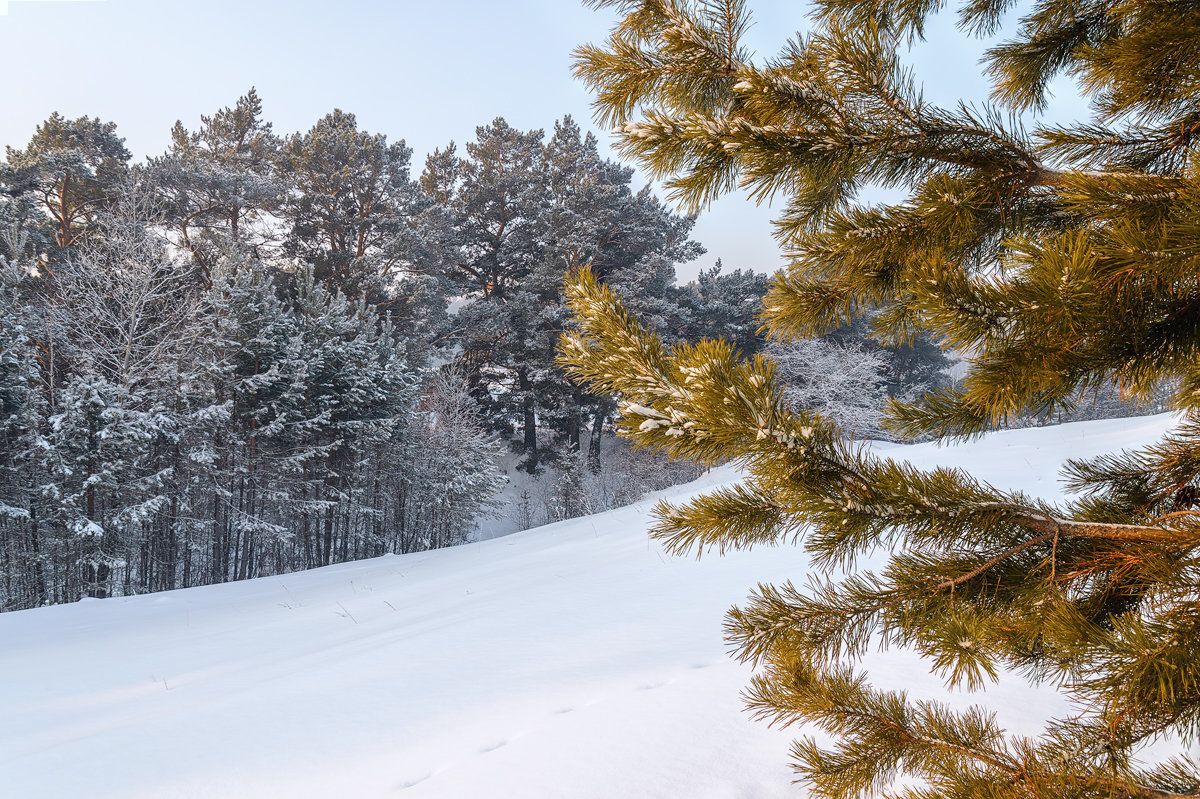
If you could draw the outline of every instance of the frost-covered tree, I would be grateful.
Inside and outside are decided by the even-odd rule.
[[[101,597],[132,592],[139,552],[156,533],[160,515],[170,506],[171,464],[166,456],[170,440],[177,434],[178,420],[162,406],[132,403],[123,388],[94,373],[82,373],[67,381],[56,404],[59,411],[49,418],[42,459],[46,469],[40,488],[39,515],[52,532],[53,568],[59,571],[54,601],[72,601],[82,596]]]
[[[1188,751],[1200,718],[1200,559],[1197,295],[1199,13],[1190,4],[1042,1],[1019,8],[1020,22],[984,59],[996,102],[941,108],[925,99],[900,56],[941,5],[893,0],[823,0],[815,5],[812,32],[793,39],[776,58],[754,62],[741,41],[750,20],[741,1],[595,0],[624,12],[607,45],[580,48],[575,69],[597,94],[598,117],[620,128],[620,148],[666,182],[676,198],[692,209],[740,184],[752,197],[784,200],[777,233],[792,255],[765,299],[764,322],[780,339],[821,335],[873,308],[872,334],[886,342],[911,341],[919,330],[972,357],[959,384],[889,407],[889,428],[901,434],[954,438],[974,436],[1019,415],[1069,408],[1083,389],[1115,384],[1142,396],[1172,383],[1181,425],[1156,447],[1068,465],[1075,501],[1052,503],[995,488],[959,471],[919,469],[873,456],[821,415],[789,410],[770,360],[741,361],[720,341],[667,349],[595,277],[581,271],[569,289],[583,332],[564,341],[564,360],[594,390],[620,393],[624,429],[638,444],[709,462],[734,458],[747,468],[744,483],[660,512],[656,533],[674,552],[747,546],[802,537],[818,572],[804,585],[764,586],[728,619],[727,632],[738,655],[760,669],[746,695],[757,717],[811,726],[793,748],[795,770],[813,796],[1156,798],[1200,794],[1200,770]],[[952,686],[978,690],[1004,670],[1058,686],[1074,708],[1036,735],[1009,734],[985,708],[961,709],[870,686],[860,659],[879,644],[913,648]],[[1092,105],[1092,117],[1077,124],[1023,128],[1008,115],[1045,109],[1052,79],[1071,75]],[[965,33],[993,36],[1005,28],[1011,4],[986,0],[960,4],[957,23]],[[869,183],[887,184],[905,195],[900,202],[864,206],[855,197]],[[1156,762],[1144,749],[1153,740],[1180,755]],[[890,554],[881,570],[868,569],[859,558],[877,550]]]
[[[61,383],[45,384],[52,413],[45,421],[40,448],[32,457],[37,464],[39,535],[49,535],[58,555],[54,563],[62,570],[53,598],[72,599],[81,595],[104,596],[133,587],[138,556],[157,546],[157,537],[172,524],[165,515],[171,506],[178,455],[172,444],[180,433],[179,392],[188,380],[184,372],[198,341],[196,292],[188,278],[189,269],[170,253],[166,242],[154,230],[147,204],[130,189],[99,217],[95,234],[70,249],[67,259],[57,267],[41,313],[29,314],[42,328],[43,340],[57,340],[57,356],[46,358],[44,369],[62,370]]]
[[[213,469],[227,481],[218,496],[211,542],[211,579],[217,581],[314,566],[381,553],[379,526],[390,487],[376,477],[393,471],[408,455],[403,434],[412,413],[415,379],[402,340],[360,301],[353,302],[317,281],[311,268],[301,273],[294,286],[295,298],[286,302],[278,297],[269,275],[260,267],[249,264],[214,285],[212,302],[218,327],[211,367],[217,400],[228,405],[228,415],[216,433]]]
[[[408,516],[404,523],[403,551],[442,547],[470,540],[477,519],[493,511],[496,493],[504,482],[496,467],[501,448],[495,436],[487,432],[465,376],[455,369],[442,369],[434,374],[424,389],[419,408],[420,416],[414,423],[412,467],[406,477]]]
[[[888,397],[900,400],[911,400],[924,394],[947,388],[951,384],[950,374],[953,362],[933,341],[926,331],[917,331],[911,340],[881,342],[871,334],[875,309],[869,310],[821,337],[830,343],[861,348],[883,358]]]
[[[432,264],[417,263],[430,221],[418,189],[407,177],[408,149],[357,130],[352,116],[335,113],[292,142],[291,160],[275,156],[275,142],[253,91],[191,133],[177,125],[171,151],[145,168],[126,169],[128,157],[110,124],[52,117],[25,151],[12,151],[0,170],[0,610],[233,580],[463,540],[494,492],[493,442],[478,432],[474,415],[455,415],[450,388],[431,392],[447,409],[435,413],[417,408],[430,348],[444,322],[443,278]],[[292,261],[283,264],[269,243],[281,164],[289,166]],[[328,207],[301,207],[297,186],[304,184],[312,196],[336,200]]]
[[[402,340],[390,325],[380,326],[377,316],[361,299],[353,303],[338,292],[329,292],[311,275],[301,282],[295,310],[302,326],[292,356],[304,364],[305,389],[302,400],[304,443],[314,454],[303,462],[311,501],[325,503],[316,519],[315,549],[322,564],[362,556],[366,526],[372,513],[374,483],[369,480],[373,466],[371,457],[376,445],[392,440],[410,420],[415,399],[416,379]]]
[[[151,201],[130,187],[112,210],[99,220],[99,235],[81,244],[57,273],[59,323],[65,334],[66,355],[75,370],[100,375],[129,396],[139,395],[143,388],[166,384],[195,336],[189,325],[196,313],[197,293],[188,280],[188,271],[171,251],[165,238],[154,230],[162,225]]]
[[[29,282],[31,252],[27,252],[28,236],[5,236],[7,252],[18,254],[11,258],[0,254],[0,585],[0,609],[40,604],[46,598],[47,584],[45,570],[48,560],[42,546],[41,532],[36,525],[36,455],[41,449],[39,423],[45,413],[40,374],[25,316],[24,284]]]
[[[766,354],[774,362],[784,401],[798,411],[815,412],[828,419],[858,438],[874,438],[883,434],[880,425],[884,402],[887,398],[886,383],[886,362],[882,355],[852,344],[838,344],[818,339],[798,339],[784,343],[773,343],[767,347]]]

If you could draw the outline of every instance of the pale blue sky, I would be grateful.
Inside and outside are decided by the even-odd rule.
[[[163,152],[176,118],[193,130],[202,115],[231,104],[254,85],[264,101],[264,115],[280,134],[306,129],[334,107],[355,113],[362,128],[404,140],[414,149],[414,174],[419,173],[427,153],[453,139],[460,143],[472,139],[475,127],[501,115],[518,128],[549,128],[567,112],[594,131],[586,90],[570,74],[570,52],[578,44],[603,41],[615,15],[584,8],[575,0],[200,0],[101,0],[92,2],[9,0],[7,15],[0,15],[0,62],[6,79],[0,85],[0,145],[24,146],[37,124],[56,111],[72,118],[85,114],[114,122],[136,159]],[[719,256],[727,266],[773,271],[780,261],[769,230],[770,211],[732,196],[702,215],[693,236],[710,250],[697,265],[708,266]],[[913,53],[931,100],[950,103],[959,97],[982,98],[986,89],[975,64],[980,48],[973,43],[945,44],[950,36]],[[772,54],[804,21],[804,2],[751,2],[757,22],[748,43],[762,54]],[[679,270],[685,279],[695,271]]]

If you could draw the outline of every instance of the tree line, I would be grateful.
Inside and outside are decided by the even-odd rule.
[[[615,411],[611,398],[573,387],[553,362],[555,340],[568,326],[562,274],[586,263],[671,336],[699,338],[738,325],[750,350],[758,347],[753,316],[766,284],[761,275],[716,267],[688,286],[674,285],[674,267],[704,252],[689,236],[693,223],[633,184],[633,170],[601,157],[595,140],[567,116],[549,132],[515,130],[501,118],[478,128],[474,141],[435,150],[415,177],[405,142],[361,130],[354,115],[337,109],[300,134],[275,134],[254,89],[189,130],[176,122],[166,152],[135,163],[112,122],[53,115],[0,164],[0,609],[222,582],[376,555],[437,547],[465,540],[503,482],[495,461],[508,445],[531,473],[569,463],[582,451],[592,472],[602,470],[602,439]]]

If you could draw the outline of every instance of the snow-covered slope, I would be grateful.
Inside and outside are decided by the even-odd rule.
[[[619,510],[448,550],[383,558],[250,582],[0,614],[0,796],[21,799],[72,797],[546,797],[781,797],[798,795],[786,763],[790,731],[768,729],[744,717],[738,695],[750,672],[727,658],[721,636],[722,614],[760,581],[803,580],[806,559],[796,547],[769,548],[698,560],[670,558],[646,537],[650,500]],[[1150,442],[1172,425],[1169,415],[1006,432],[958,447],[879,447],[919,465],[960,465],[1001,487],[1057,497],[1056,468],[1066,457],[1091,455]],[[1014,728],[1056,708],[1053,695],[1031,702],[1028,687],[1002,682],[987,698]],[[902,652],[878,657],[877,682],[941,694],[921,663]],[[697,482],[665,493],[679,499],[736,477],[720,470]]]

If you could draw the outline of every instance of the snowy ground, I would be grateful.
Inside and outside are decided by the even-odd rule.
[[[786,764],[790,733],[753,723],[741,713],[738,695],[750,672],[727,658],[721,636],[722,614],[758,582],[803,578],[806,559],[791,546],[694,560],[667,558],[645,533],[651,501],[626,508],[453,549],[339,565],[300,574],[139,597],[88,602],[0,615],[0,796],[24,799],[71,797],[460,797],[659,797],[766,798],[798,795]],[[922,465],[960,465],[1001,487],[1058,497],[1055,473],[1060,461],[1147,443],[1171,426],[1171,416],[1158,416],[1006,432],[954,448],[880,446],[889,454]],[[987,695],[1010,728],[1019,729],[1059,706],[1055,697],[1004,681]],[[942,693],[921,663],[901,652],[877,657],[876,683]],[[720,470],[697,483],[664,492],[677,498],[734,478]]]

